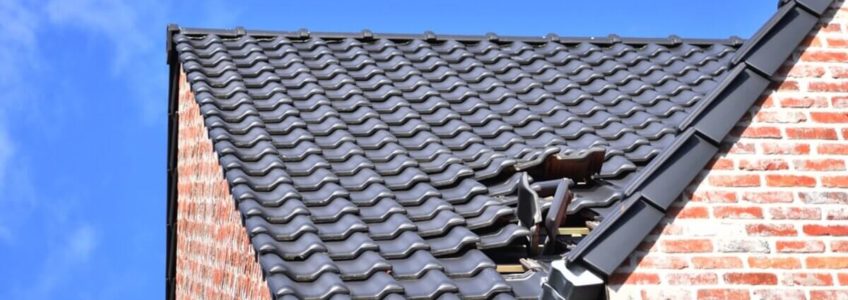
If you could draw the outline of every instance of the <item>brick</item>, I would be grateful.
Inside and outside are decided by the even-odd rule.
[[[848,252],[848,240],[840,240],[838,241],[832,241],[831,244],[831,250],[834,252]]]
[[[761,111],[756,114],[754,118],[755,121],[763,123],[798,123],[808,120],[805,114],[799,111],[776,110],[778,111]]]
[[[749,236],[792,236],[797,235],[797,231],[793,225],[787,224],[750,224],[746,226],[746,230]]]
[[[826,98],[821,97],[807,96],[800,97],[789,97],[783,98],[779,101],[781,106],[787,108],[800,108],[823,107],[827,107],[828,102],[827,102]],[[798,89],[797,82],[793,82],[796,91]]]
[[[822,154],[831,154],[844,155],[848,155],[848,144],[838,144],[832,143],[834,144],[821,144],[816,146],[817,153]]]
[[[799,199],[803,202],[809,204],[848,204],[848,195],[844,192],[799,192]]]
[[[742,268],[742,261],[739,257],[731,256],[695,256],[697,257],[692,257],[691,261],[694,268],[699,269],[723,269]]]
[[[765,142],[761,144],[762,152],[764,154],[806,154],[810,152],[810,147],[808,144],[790,143]]]
[[[848,108],[848,96],[833,96],[831,99],[831,105],[836,108]]]
[[[833,284],[833,278],[831,274],[823,273],[787,273],[780,276],[782,277],[781,284],[788,286],[828,286]]]
[[[721,158],[722,159],[717,159],[712,162],[706,169],[719,170],[733,170],[734,168],[734,164],[733,160],[729,159]]]
[[[692,196],[691,201],[698,202],[721,203],[733,203],[737,202],[737,197],[735,192],[729,191],[696,191]]]
[[[658,300],[681,299],[692,299],[692,295],[690,291],[686,290],[678,289],[661,289],[651,288],[649,289],[644,289],[640,291],[640,295],[642,300]]]
[[[848,256],[823,256],[819,257],[806,257],[806,264],[807,268],[816,269],[844,269],[848,268]]]
[[[665,252],[670,253],[695,253],[708,252],[712,251],[712,245],[710,240],[704,239],[687,239],[683,240],[666,240],[662,241],[662,248]]]
[[[848,273],[838,273],[837,276],[839,284],[843,286],[847,286],[848,284]]]
[[[781,81],[775,89],[779,92],[790,92],[799,91],[799,85],[797,81],[793,80],[786,79],[786,80]]]
[[[761,97],[761,99],[755,102],[754,106],[762,109],[763,108],[771,108],[775,107],[775,93],[766,93],[768,94],[763,97]]]
[[[838,171],[845,170],[845,162],[840,159],[805,159],[803,160],[795,160],[794,163],[795,169],[802,171]]]
[[[826,38],[827,45],[831,47],[848,47],[848,39],[847,39],[843,37],[830,37]]]
[[[697,293],[697,299],[700,300],[746,300],[750,299],[750,294],[749,296],[748,290],[742,289],[713,288],[711,289],[699,289]]]
[[[762,289],[753,291],[754,297],[755,299],[764,300],[806,300],[806,293],[802,290],[771,289]]]
[[[759,256],[755,257],[748,257],[748,263],[751,268],[770,269],[795,269],[801,267],[801,262],[797,258],[793,257],[785,257],[763,256]]]
[[[810,290],[810,299],[821,300],[841,300],[848,299],[848,289],[841,290]]]
[[[800,63],[796,63],[789,69],[787,75],[788,77],[799,78],[822,77],[825,73],[825,68],[819,65],[813,65]]]
[[[812,81],[808,83],[808,90],[811,92],[848,92],[848,81],[844,80],[837,81]]]
[[[659,275],[652,273],[632,272],[634,273],[617,273],[613,274],[609,280],[611,284],[633,285],[652,284],[659,284],[660,282]]]
[[[717,251],[725,253],[768,253],[771,251],[769,247],[768,242],[763,240],[745,239],[730,239],[728,240],[721,240],[717,241]]]
[[[734,272],[724,274],[723,278],[726,283],[731,284],[758,285],[777,285],[777,277],[774,273],[756,272]]]
[[[800,59],[801,61],[810,62],[843,62],[848,61],[848,53],[842,51],[824,50],[820,50],[808,49],[802,53]]]
[[[740,135],[741,137],[748,138],[768,138],[777,139],[782,137],[782,135],[779,128],[770,126],[749,126],[744,128]]]
[[[704,219],[709,217],[709,212],[706,206],[696,206],[688,205],[679,210],[679,212],[676,212],[676,218],[686,219],[699,218]]]
[[[751,160],[739,160],[739,169],[742,170],[764,171],[767,170],[786,170],[789,168],[788,164],[785,160],[781,159],[755,159]]]
[[[714,273],[672,273],[667,275],[666,276],[666,283],[673,285],[712,285],[717,284],[718,280],[718,276]]]
[[[848,122],[848,113],[844,112],[810,112],[810,116],[812,121],[820,123],[844,123]]]
[[[826,219],[829,220],[848,220],[848,208],[844,207],[840,207],[836,208],[832,208],[827,210]]]
[[[755,203],[792,203],[794,198],[792,192],[778,191],[766,191],[764,192],[748,192],[742,193],[741,198],[742,200]]]
[[[758,175],[716,175],[710,174],[708,177],[708,181],[711,185],[715,186],[734,187],[754,187],[760,185],[760,179]]]
[[[822,214],[821,209],[812,207],[774,207],[769,209],[769,213],[772,219],[783,220],[816,220],[821,219]]]
[[[826,187],[835,187],[844,188],[848,187],[848,176],[844,175],[840,175],[838,176],[825,176],[821,178],[822,182],[822,185]]]
[[[823,242],[816,240],[807,241],[787,240],[782,241],[776,241],[775,246],[777,252],[782,253],[821,253],[825,251],[825,246]]]
[[[743,207],[735,206],[719,206],[713,208],[713,213],[716,218],[723,219],[763,219],[763,213],[761,208],[756,206]]]
[[[815,236],[848,236],[848,225],[826,225],[808,224],[804,224],[803,227],[803,232],[808,235]]]
[[[660,256],[647,256],[642,258],[639,262],[637,266],[639,268],[662,269],[683,269],[688,267],[688,261],[683,257],[675,256],[671,256],[664,254]]]
[[[755,147],[753,143],[737,142],[732,144],[723,144],[722,147],[727,148],[726,152],[733,154],[755,154]]]
[[[766,177],[766,185],[774,187],[816,187],[816,179],[810,176],[796,175],[787,175],[767,174]]]
[[[805,139],[822,140],[836,140],[837,138],[836,131],[831,128],[786,128],[786,134],[788,138],[792,139],[801,140]]]
[[[832,78],[841,79],[848,77],[848,68],[847,68],[843,65],[837,65],[835,66],[830,66],[828,69]]]

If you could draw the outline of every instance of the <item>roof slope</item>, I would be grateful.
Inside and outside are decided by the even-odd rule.
[[[758,46],[748,43],[739,51],[740,40],[624,39],[566,39],[553,36],[543,39],[489,36],[383,35],[365,31],[360,34],[312,34],[305,32],[214,31],[174,28],[169,43],[194,92],[234,196],[273,294],[278,297],[322,298],[337,295],[377,298],[388,295],[427,298],[442,294],[484,299],[495,295],[534,298],[541,296],[542,271],[506,276],[495,271],[495,262],[507,259],[525,245],[531,231],[518,224],[515,211],[521,165],[535,165],[554,153],[577,157],[599,147],[606,151],[601,171],[587,183],[573,186],[574,198],[567,213],[600,224],[585,240],[565,241],[565,250],[541,262],[563,256],[608,275],[657,222],[665,209],[710,158],[725,134],[768,84],[769,60],[756,55]],[[783,28],[796,29],[785,17],[811,13],[791,0],[776,17]],[[775,40],[766,33],[754,37],[756,44]],[[624,222],[643,223],[634,230],[621,230]],[[727,97],[744,97],[731,106],[722,104]]]
[[[581,206],[609,206],[651,160],[676,140],[680,124],[726,73],[735,48],[724,44],[697,45],[682,43],[659,44],[528,42],[484,39],[477,41],[369,38],[340,38],[234,35],[178,33],[174,38],[182,65],[194,92],[242,213],[274,291],[318,296],[333,292],[392,292],[426,296],[436,292],[455,292],[464,296],[484,296],[510,290],[490,259],[475,249],[501,248],[530,233],[513,221],[514,183],[496,178],[509,166],[552,152],[569,153],[597,147],[608,149],[600,175],[607,180],[585,190],[577,189],[572,211]],[[300,282],[321,282],[322,288]],[[380,272],[393,268],[392,277]]]

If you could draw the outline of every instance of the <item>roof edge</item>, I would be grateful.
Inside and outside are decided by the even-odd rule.
[[[313,32],[303,28],[296,31],[247,30],[242,27],[237,27],[229,30],[225,29],[213,29],[182,27],[173,24],[168,27],[169,37],[176,32],[188,35],[199,35],[214,34],[226,37],[238,37],[246,35],[264,37],[282,36],[295,39],[306,39],[312,37],[318,37],[326,39],[345,39],[350,38],[368,40],[382,38],[398,40],[423,39],[429,41],[435,41],[454,40],[466,42],[476,42],[483,41],[504,42],[519,41],[529,43],[543,43],[552,41],[567,44],[584,42],[602,45],[607,44],[622,43],[639,45],[652,43],[669,46],[685,43],[696,45],[705,45],[722,44],[736,47],[744,44],[744,39],[736,36],[725,38],[684,38],[674,35],[666,37],[621,37],[617,35],[579,37],[567,36],[560,36],[554,33],[549,33],[543,36],[531,36],[509,35],[501,36],[494,33],[488,33],[480,35],[448,34],[438,34],[428,31],[418,34],[390,33],[376,33],[366,29],[359,32]]]
[[[618,213],[607,218],[569,253],[566,259],[570,263],[579,264],[606,276],[610,276],[652,230],[666,214],[668,206],[677,199],[718,151],[721,143],[735,125],[757,100],[770,88],[770,84],[780,79],[777,73],[808,35],[822,25],[818,24],[834,0],[786,0],[781,2],[779,9],[757,32],[750,40],[746,41],[731,63],[731,73],[703,100],[693,116],[680,125],[680,130],[685,133],[674,143],[672,151],[652,161],[647,167],[649,173],[643,174],[633,188],[627,188],[626,201],[620,202]]]
[[[166,62],[169,66],[168,89],[168,132],[166,154],[166,220],[166,250],[165,287],[165,299],[171,300],[176,298],[175,280],[176,276],[176,252],[177,248],[176,243],[176,228],[177,224],[176,220],[177,200],[177,172],[176,167],[178,135],[178,114],[176,113],[178,103],[179,77],[180,67],[172,43],[172,37],[180,29],[175,25],[172,24],[167,26],[167,42],[166,46],[167,56]]]

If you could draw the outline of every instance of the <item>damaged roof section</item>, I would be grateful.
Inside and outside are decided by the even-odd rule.
[[[476,299],[503,296],[538,298],[552,261],[572,253],[584,234],[574,228],[594,228],[626,207],[646,204],[625,197],[656,167],[650,162],[667,157],[670,148],[689,147],[692,132],[684,126],[705,106],[704,101],[732,72],[732,62],[740,40],[631,40],[614,37],[590,40],[509,38],[492,35],[476,37],[407,36],[371,34],[332,34],[174,29],[172,47],[198,101],[213,143],[273,294],[278,297],[322,298],[340,294],[372,299],[390,295],[423,299],[446,294]],[[535,193],[536,209],[521,209],[521,186]],[[565,237],[539,253],[533,247],[555,231]],[[516,273],[504,271],[507,264],[520,265]],[[524,222],[518,221],[525,211],[531,216]]]

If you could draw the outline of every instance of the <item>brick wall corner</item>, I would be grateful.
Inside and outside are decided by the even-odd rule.
[[[222,171],[217,155],[214,150],[197,103],[182,71],[179,80],[177,174],[177,201],[176,299],[270,299],[270,293],[246,231]]]

